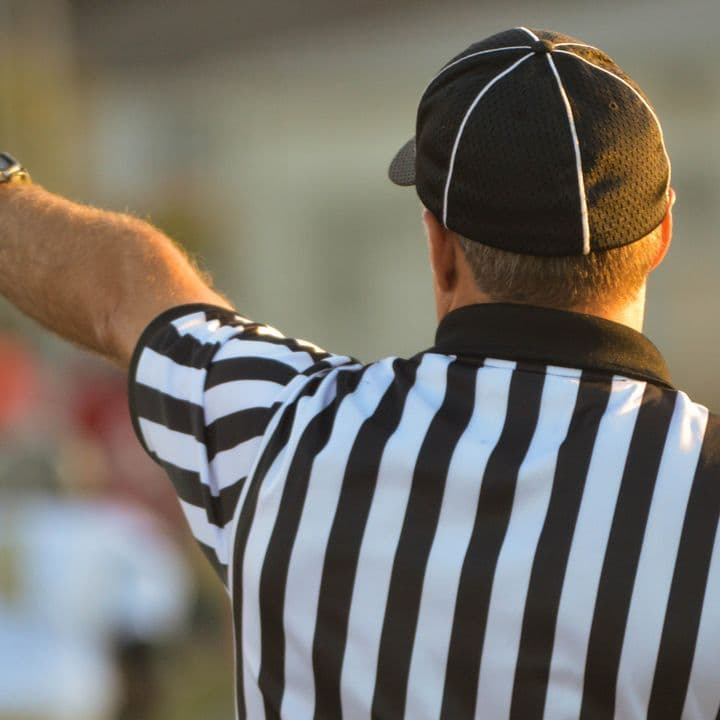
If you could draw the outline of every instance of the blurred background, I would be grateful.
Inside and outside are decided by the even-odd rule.
[[[477,39],[517,24],[556,29],[603,48],[646,89],[663,123],[676,187],[675,241],[667,262],[651,278],[646,332],[667,357],[676,385],[716,411],[720,405],[717,278],[720,249],[713,240],[720,220],[718,29],[720,6],[715,0],[490,1],[353,0],[186,0],[0,0],[0,149],[10,151],[29,167],[37,183],[81,202],[134,213],[155,223],[189,249],[243,313],[325,347],[369,361],[388,354],[412,354],[433,343],[434,314],[417,198],[412,191],[395,188],[385,178],[393,152],[413,133],[416,103],[428,80],[446,60]],[[232,717],[231,629],[225,593],[188,539],[169,484],[137,447],[127,417],[122,374],[40,331],[0,302],[0,718],[228,718]]]

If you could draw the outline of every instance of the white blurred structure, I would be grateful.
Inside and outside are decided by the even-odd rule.
[[[188,578],[181,558],[150,516],[137,509],[101,501],[66,500],[59,498],[10,501],[7,497],[0,504],[0,704],[0,717],[27,717],[48,720],[104,720],[113,716],[118,700],[119,686],[112,653],[117,642],[154,643],[183,628],[188,608]]]

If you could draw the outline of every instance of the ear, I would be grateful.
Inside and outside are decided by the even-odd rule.
[[[676,200],[676,194],[673,188],[669,188],[669,202],[668,209],[662,223],[661,230],[662,244],[657,256],[651,268],[651,271],[658,267],[665,257],[670,246],[672,238],[672,229],[673,225],[672,216],[672,209]]]
[[[423,221],[426,229],[430,262],[437,293],[451,295],[456,287],[458,279],[456,251],[456,244],[452,233],[443,226],[429,210],[423,209]]]

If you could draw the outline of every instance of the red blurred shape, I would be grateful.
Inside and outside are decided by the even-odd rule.
[[[31,352],[23,342],[14,336],[6,335],[0,335],[0,432],[23,419],[33,408],[38,398],[39,376],[38,368]]]

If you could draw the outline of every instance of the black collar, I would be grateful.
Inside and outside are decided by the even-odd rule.
[[[451,312],[441,321],[437,331],[434,351],[461,356],[489,357],[606,372],[646,381],[672,388],[672,383],[664,359],[656,347],[642,334],[626,326],[594,316],[526,305],[508,304],[481,304],[462,307]]]

